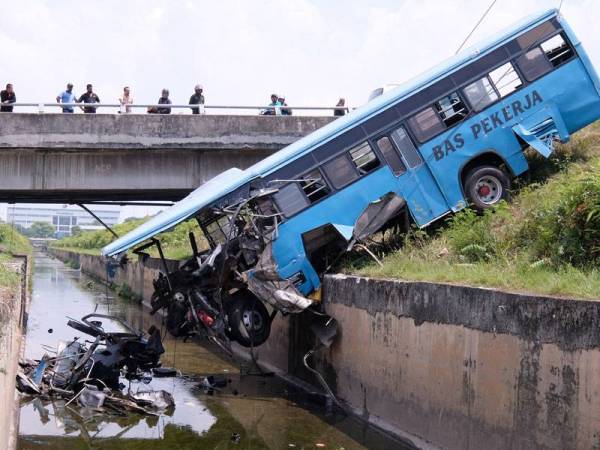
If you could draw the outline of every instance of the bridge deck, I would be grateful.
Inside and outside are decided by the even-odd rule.
[[[77,114],[18,114],[2,113],[0,117],[0,201],[15,202],[61,202],[74,203],[104,200],[115,201],[142,200],[178,200],[207,180],[230,167],[245,168],[274,152],[330,122],[334,117],[282,116],[141,115]]]

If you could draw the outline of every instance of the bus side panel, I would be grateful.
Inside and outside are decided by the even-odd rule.
[[[567,128],[571,134],[592,123],[600,118],[600,95],[595,86],[583,62],[579,59],[575,59],[552,73],[542,80],[544,88],[551,92],[559,88],[555,87],[560,85],[560,90],[553,99],[555,103],[560,111]]]
[[[377,200],[389,192],[398,192],[399,179],[393,175],[388,166],[384,166],[370,174],[308,208],[280,225],[277,238],[273,243],[273,256],[278,268],[280,276],[285,279],[290,277],[302,270],[307,279],[305,283],[300,286],[300,290],[303,294],[307,294],[320,285],[320,279],[307,258],[302,240],[302,234],[319,227],[330,223],[339,225],[354,226],[357,219],[370,202]]]
[[[590,60],[588,55],[583,46],[569,25],[564,19],[563,17],[559,15],[558,20],[560,23],[572,44],[575,48],[584,67],[597,93],[600,95],[600,79],[593,65]]]
[[[449,204],[455,212],[467,205],[462,190],[460,173],[462,168],[472,159],[483,153],[490,151],[501,157],[507,164],[513,175],[519,175],[528,168],[523,158],[520,144],[512,130],[513,126],[544,109],[559,111],[569,133],[577,131],[600,117],[600,99],[581,61],[575,59],[522,89],[506,97],[494,105],[424,145],[420,149]]]

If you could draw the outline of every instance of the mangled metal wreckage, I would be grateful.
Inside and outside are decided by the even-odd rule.
[[[21,369],[17,375],[17,389],[24,394],[49,399],[59,398],[67,402],[66,407],[75,402],[83,408],[90,408],[123,415],[126,411],[152,415],[159,415],[175,407],[171,394],[162,390],[154,391],[138,389],[135,393],[131,392],[131,383],[126,394],[122,390],[125,386],[121,383],[122,377],[127,381],[150,381],[152,372],[156,377],[163,374],[174,375],[173,370],[161,367],[160,357],[164,352],[161,335],[158,329],[152,325],[146,334],[134,329],[130,324],[115,316],[93,313],[85,316],[80,320],[69,319],[66,325],[90,337],[94,340],[75,338],[69,341],[60,341],[55,349],[44,344],[46,352],[39,360],[25,360],[20,363]],[[116,324],[121,331],[106,331],[102,321]]]
[[[354,226],[327,226],[318,228],[309,239],[290,253],[285,218],[273,204],[281,190],[273,187],[282,182],[245,182],[246,171],[230,169],[202,186],[180,202],[103,249],[105,255],[126,258],[125,250],[134,247],[133,252],[143,258],[150,247],[155,246],[163,262],[163,271],[154,282],[154,292],[151,299],[152,313],[164,308],[167,312],[167,328],[172,335],[185,336],[195,333],[202,333],[229,352],[232,339],[245,347],[261,346],[269,336],[271,323],[276,313],[290,314],[309,310],[315,312],[311,328],[324,343],[330,344],[337,323],[323,312],[320,303],[320,278],[338,256],[397,216],[406,203],[393,192],[368,205],[359,216]],[[207,248],[199,251],[196,233],[190,232],[189,239],[193,256],[174,271],[169,271],[160,241],[156,235],[187,219],[196,220]],[[304,247],[315,250],[310,261]],[[282,262],[287,262],[286,269],[282,270]],[[285,274],[291,270],[295,272],[289,276]]]
[[[369,205],[357,221],[355,227],[341,227],[343,232],[352,231],[344,238],[336,231],[337,240],[332,240],[326,229],[312,238],[312,243],[327,244],[328,250],[319,265],[320,271],[298,270],[291,278],[281,274],[276,244],[282,237],[285,221],[273,204],[273,199],[280,189],[264,186],[256,187],[251,183],[243,183],[239,188],[225,187],[240,184],[243,172],[237,169],[231,169],[202,186],[185,199],[132,232],[103,249],[105,255],[127,259],[124,251],[134,246],[133,253],[144,259],[150,247],[156,247],[163,262],[163,270],[154,282],[154,291],[151,299],[152,313],[165,308],[167,328],[173,336],[186,336],[197,333],[203,334],[230,353],[230,340],[235,341],[245,347],[261,346],[270,335],[270,325],[276,313],[289,314],[309,310],[315,313],[311,328],[323,344],[330,344],[336,329],[335,321],[324,313],[320,305],[319,287],[321,275],[336,258],[359,240],[379,229],[404,207],[404,202],[396,195],[391,194]],[[187,218],[197,221],[202,238],[190,231],[189,240],[193,256],[182,263],[177,270],[170,271],[164,257],[162,245],[156,235],[171,228]],[[306,255],[299,251],[290,259],[300,262]],[[199,250],[198,241],[208,244],[206,248]],[[224,190],[229,192],[225,196],[214,198]]]

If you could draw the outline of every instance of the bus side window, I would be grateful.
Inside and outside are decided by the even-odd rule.
[[[404,127],[401,126],[393,132],[392,131],[391,137],[394,142],[410,168],[414,168],[420,165],[423,161],[415,146],[412,141],[410,137],[407,133]]]
[[[489,73],[490,78],[496,89],[502,98],[509,95],[523,86],[522,82],[512,63],[508,62]]]
[[[336,189],[341,189],[358,178],[359,176],[354,165],[351,162],[346,151],[343,154],[326,163],[322,166],[328,178]]]
[[[395,176],[399,176],[406,172],[406,168],[399,155],[389,138],[385,136],[377,140],[377,145],[384,158],[392,170]]]
[[[298,184],[294,182],[286,185],[279,189],[279,190],[274,196],[278,209],[283,213],[285,217],[290,217],[309,206],[309,203]]]
[[[524,76],[528,81],[532,81],[549,72],[552,68],[552,66],[540,48],[536,47],[518,58],[516,61]]]
[[[574,53],[572,49],[565,41],[563,37],[559,34],[549,39],[541,44],[542,49],[548,58],[551,64],[555,67],[557,67],[568,60],[572,57]]]
[[[443,122],[448,128],[463,120],[468,113],[468,109],[456,92],[455,92],[435,102],[435,106]]]
[[[408,119],[408,124],[413,131],[417,139],[421,142],[426,142],[427,140],[445,130],[445,127],[438,115],[432,106],[426,109]]]
[[[491,84],[489,80],[486,76],[466,86],[463,91],[476,113],[484,109],[484,108],[498,99],[498,95]]]
[[[309,201],[312,204],[325,197],[330,193],[330,189],[321,175],[319,169],[314,169],[308,173],[303,176],[300,182],[301,186]]]
[[[368,142],[364,142],[364,143],[348,151],[350,155],[352,161],[361,175],[364,175],[379,167],[380,163]]]

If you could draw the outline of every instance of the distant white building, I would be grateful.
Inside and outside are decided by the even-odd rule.
[[[57,237],[67,236],[71,235],[72,228],[76,226],[83,230],[90,230],[103,229],[103,226],[92,216],[87,212],[79,207],[74,205],[49,205],[20,204],[18,205],[9,205],[7,209],[7,222],[24,228],[28,228],[35,222],[43,222],[51,224],[55,227]],[[119,220],[121,207],[108,205],[88,206],[103,222],[110,226],[117,224]]]

